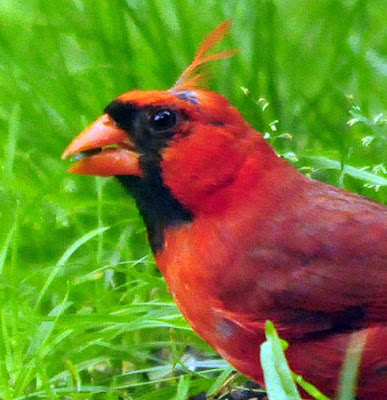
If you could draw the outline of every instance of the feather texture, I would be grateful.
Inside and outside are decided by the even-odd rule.
[[[186,69],[178,79],[171,91],[175,92],[199,88],[204,86],[206,79],[206,74],[199,70],[205,64],[214,61],[231,57],[239,50],[236,49],[224,51],[210,55],[206,55],[209,50],[210,50],[228,34],[230,30],[232,21],[227,19],[208,35],[204,39],[196,53],[192,62]]]
[[[231,21],[225,21],[203,40],[191,64],[169,91],[134,91],[123,94],[105,109],[106,114],[71,143],[64,156],[86,151],[91,156],[80,161],[72,171],[86,174],[121,175],[120,180],[134,196],[148,231],[148,235],[156,261],[179,308],[195,330],[226,359],[243,373],[261,383],[263,379],[259,361],[266,319],[272,319],[280,334],[290,343],[286,353],[291,368],[331,396],[336,396],[342,367],[348,347],[353,352],[353,335],[360,335],[364,342],[357,392],[358,400],[386,400],[387,386],[387,207],[304,176],[276,154],[264,138],[247,123],[237,109],[222,96],[211,91],[198,89],[206,75],[200,70],[210,62],[232,56],[236,50],[207,54],[229,32]]]

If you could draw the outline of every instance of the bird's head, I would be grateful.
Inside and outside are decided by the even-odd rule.
[[[179,198],[187,189],[201,196],[220,184],[226,184],[239,162],[238,160],[249,147],[247,141],[243,147],[243,139],[251,129],[237,110],[223,96],[211,91],[194,89],[181,91],[132,91],[120,96],[109,104],[100,118],[76,137],[63,154],[63,159],[73,155],[77,163],[70,168],[69,172],[83,174],[105,176],[132,176],[148,180],[156,171],[161,173],[164,184],[170,187]]]
[[[197,68],[209,61],[232,56],[233,50],[206,56],[208,50],[226,35],[231,21],[226,21],[206,37],[195,56],[193,63],[186,69],[173,88],[167,91],[132,91],[118,97],[105,108],[105,114],[73,140],[63,154],[63,159],[73,155],[78,162],[68,170],[73,173],[106,176],[117,176],[133,194],[148,226],[155,223],[148,221],[154,217],[149,214],[149,207],[161,209],[153,219],[177,220],[184,219],[191,220],[196,213],[222,210],[231,197],[228,192],[240,174],[241,167],[245,164],[249,154],[253,152],[257,154],[262,146],[266,151],[269,147],[259,134],[250,127],[238,111],[220,94],[199,88],[202,76]],[[265,164],[265,156],[261,156],[258,161]],[[176,217],[176,210],[180,210]]]

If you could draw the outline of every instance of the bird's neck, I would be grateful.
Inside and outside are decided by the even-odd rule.
[[[268,144],[260,137],[255,146],[239,155],[240,159],[232,160],[226,157],[222,159],[214,159],[215,168],[211,168],[211,164],[205,163],[210,166],[197,175],[199,179],[195,178],[195,171],[189,171],[189,165],[181,168],[171,177],[162,172],[162,164],[156,163],[144,164],[145,177],[125,176],[117,176],[118,180],[124,185],[134,198],[147,229],[149,241],[154,254],[163,249],[165,230],[169,227],[192,223],[195,219],[205,217],[226,215],[230,210],[234,213],[253,202],[256,209],[270,208],[271,194],[273,187],[281,188],[282,175],[293,176],[292,171],[299,175],[293,167],[278,157]]]

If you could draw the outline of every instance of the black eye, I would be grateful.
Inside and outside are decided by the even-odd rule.
[[[151,129],[156,132],[162,132],[171,130],[175,126],[177,122],[177,114],[174,110],[162,109],[158,110],[151,115],[149,123]]]

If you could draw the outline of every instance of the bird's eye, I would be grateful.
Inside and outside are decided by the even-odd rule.
[[[163,132],[171,130],[175,126],[177,122],[177,114],[175,111],[167,109],[158,110],[151,115],[149,123],[152,130],[156,132]]]

